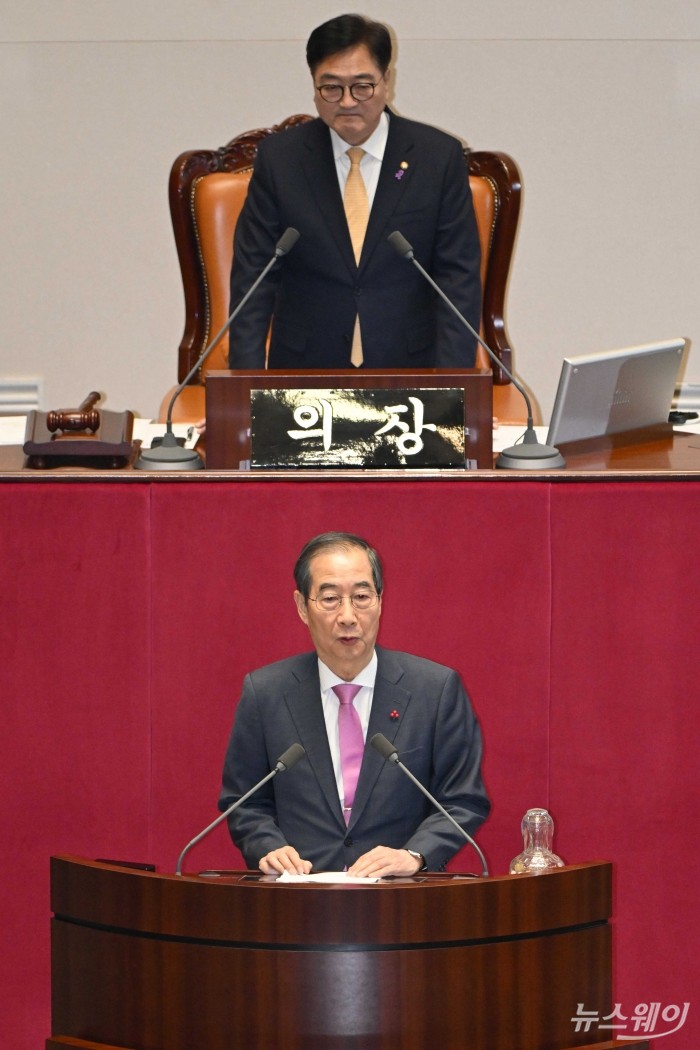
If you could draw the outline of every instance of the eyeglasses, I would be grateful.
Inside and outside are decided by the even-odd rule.
[[[319,93],[324,101],[331,103],[336,103],[342,100],[346,89],[355,101],[364,102],[372,98],[375,90],[376,84],[371,82],[360,82],[358,81],[348,86],[337,84],[328,84],[316,85],[316,89]]]
[[[348,596],[353,609],[357,611],[366,611],[377,605],[379,598],[378,594],[373,591],[358,591]],[[324,594],[317,598],[308,598],[309,601],[314,601],[321,610],[325,612],[335,612],[340,609],[345,600],[345,596],[329,593]]]

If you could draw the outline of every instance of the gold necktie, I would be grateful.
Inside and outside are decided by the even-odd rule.
[[[369,205],[367,193],[360,169],[360,163],[365,151],[360,147],[352,147],[346,151],[351,165],[344,190],[344,205],[352,245],[356,262],[359,262],[369,217]],[[359,320],[359,316],[356,318],[351,351],[351,364],[357,368],[362,364],[363,358]]]

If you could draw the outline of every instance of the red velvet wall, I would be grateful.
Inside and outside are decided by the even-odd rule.
[[[700,489],[694,485],[639,483],[632,485],[569,486],[554,489],[552,522],[553,608],[551,739],[551,799],[561,830],[558,842],[564,855],[608,856],[616,861],[615,889],[617,998],[632,1008],[639,1002],[692,1003],[685,1027],[659,1045],[690,1050],[700,1045],[700,966],[695,948],[700,932],[700,899],[694,875],[700,856],[697,833],[700,810],[700,775],[698,771],[698,735],[700,728],[700,604],[698,600],[698,529],[700,522]]]
[[[50,1032],[48,857],[59,849],[91,856],[143,856],[149,852],[151,773],[150,749],[151,697],[147,623],[150,617],[151,587],[148,489],[99,484],[81,485],[2,483],[0,487],[0,592],[3,612],[0,634],[0,710],[1,714],[0,815],[2,922],[0,928],[0,1045],[15,1050],[37,1050]]]
[[[172,871],[183,844],[215,816],[221,763],[242,676],[248,669],[309,646],[292,604],[292,565],[303,542],[317,532],[338,527],[367,535],[385,557],[387,584],[380,640],[458,667],[482,722],[486,742],[485,775],[494,806],[480,839],[493,871],[501,874],[521,847],[519,820],[530,805],[547,806],[556,820],[556,848],[569,863],[605,857],[615,860],[616,998],[629,1014],[639,1002],[692,1003],[686,1026],[662,1044],[670,1050],[697,1050],[699,1030],[691,993],[700,983],[700,964],[694,955],[700,911],[694,876],[698,867],[697,683],[700,679],[694,540],[700,515],[700,487],[690,483],[594,483],[497,480],[369,481],[143,480],[109,482],[24,482],[0,484],[0,577],[4,626],[0,638],[0,689],[3,717],[0,828],[3,844],[0,1039],[15,1050],[35,1050],[50,1031],[48,857],[55,852],[148,861]],[[220,829],[186,861],[191,869],[241,864],[224,830]]]

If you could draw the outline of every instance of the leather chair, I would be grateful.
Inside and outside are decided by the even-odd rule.
[[[182,152],[171,168],[169,187],[170,207],[185,296],[185,327],[179,350],[178,383],[185,378],[212,337],[223,327],[229,312],[229,283],[233,249],[233,233],[246,193],[259,142],[267,135],[281,133],[312,118],[297,114],[274,126],[246,132],[219,149]],[[519,169],[513,160],[503,152],[465,151],[482,251],[481,275],[483,292],[482,337],[507,367],[512,366],[512,353],[504,319],[506,291],[520,208],[521,187]],[[204,416],[204,385],[207,371],[228,368],[228,336],[226,334],[180,395],[173,409],[174,421],[194,421]],[[494,370],[494,414],[503,422],[520,422],[527,418],[523,399],[500,370]],[[487,368],[493,367],[482,348],[478,347],[477,366]],[[161,403],[160,418],[164,419],[174,386]]]

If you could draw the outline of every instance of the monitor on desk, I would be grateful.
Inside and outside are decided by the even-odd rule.
[[[667,422],[677,380],[688,341],[682,337],[661,342],[612,351],[570,357],[564,359],[546,444],[556,445],[651,427]]]

